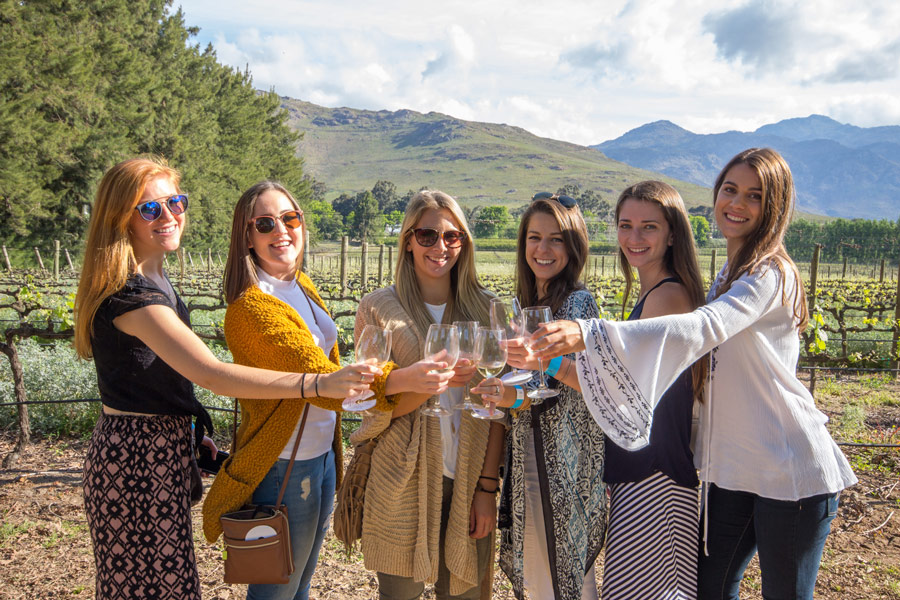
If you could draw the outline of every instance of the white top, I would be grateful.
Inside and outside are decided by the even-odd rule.
[[[337,329],[335,323],[326,312],[313,301],[307,301],[306,295],[295,279],[284,281],[272,277],[257,267],[257,274],[261,291],[273,296],[294,308],[309,328],[317,345],[328,355],[337,340]],[[331,449],[336,425],[336,413],[310,404],[306,423],[295,460],[308,460],[322,455]],[[279,456],[280,459],[290,459],[300,423],[299,419],[293,433]],[[315,319],[311,310],[311,305],[315,311]]]
[[[695,460],[702,480],[730,490],[750,492],[771,499],[793,501],[823,493],[834,493],[857,482],[848,462],[826,430],[827,417],[816,408],[812,396],[795,375],[800,343],[793,311],[793,294],[797,282],[786,264],[787,279],[783,296],[779,271],[771,262],[752,274],[743,274],[724,295],[690,313],[627,322],[579,321],[587,350],[577,355],[578,373],[585,401],[598,424],[620,446],[635,450],[648,444],[653,408],[678,375],[704,354],[711,351],[711,372],[701,413]],[[713,285],[710,298],[722,280],[727,264]]]
[[[454,387],[438,396],[439,403],[442,407],[449,411],[451,415],[439,417],[441,429],[443,464],[443,475],[448,478],[455,479],[459,441],[459,430],[461,421],[462,411],[453,409],[463,402],[463,388]],[[441,323],[446,304],[437,305],[425,304],[435,323]]]

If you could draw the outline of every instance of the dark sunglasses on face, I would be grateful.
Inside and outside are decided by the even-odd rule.
[[[283,213],[277,217],[265,215],[252,218],[249,222],[255,226],[256,231],[262,234],[267,234],[275,230],[276,224],[276,219],[280,219],[287,229],[295,229],[301,226],[303,219],[303,212],[299,210],[291,210]]]
[[[418,228],[414,230],[415,238],[418,244],[423,247],[430,247],[436,244],[439,238],[442,237],[445,246],[449,248],[460,247],[467,236],[464,231],[448,230],[441,232],[431,228]]]
[[[184,194],[179,194],[167,197],[149,201],[138,204],[135,208],[144,220],[150,222],[157,220],[162,215],[162,203],[164,202],[173,215],[183,214],[188,209],[188,196]]]
[[[556,200],[564,207],[568,209],[574,207],[577,203],[575,199],[565,195],[559,195],[548,192],[539,192],[534,195],[532,199],[533,202],[537,200],[546,199],[552,199]]]

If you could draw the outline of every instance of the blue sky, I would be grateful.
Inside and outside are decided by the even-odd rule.
[[[464,119],[516,125],[542,136],[584,144],[600,143],[650,121],[666,119],[697,133],[753,130],[766,123],[816,113],[859,126],[900,125],[900,3],[895,0],[718,1],[672,0],[562,0],[556,3],[528,0],[441,1],[235,0],[174,0],[183,9],[187,25],[201,27],[194,43],[214,45],[220,62],[251,71],[256,87],[325,106],[370,109],[436,111]]]

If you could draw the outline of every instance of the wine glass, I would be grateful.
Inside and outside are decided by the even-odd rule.
[[[478,332],[480,324],[475,321],[456,321],[452,324],[457,327],[459,334],[459,351],[458,360],[466,359],[474,362],[475,354],[476,336]],[[480,406],[472,402],[470,394],[470,387],[468,382],[466,382],[463,403],[454,407],[455,410],[474,410]]]
[[[510,300],[495,298],[491,299],[490,309],[491,329],[503,329],[507,340],[518,339],[522,337],[522,312],[517,298],[514,297]],[[522,369],[516,369],[512,374],[518,383],[527,376],[529,380],[532,372]]]
[[[540,325],[554,320],[550,307],[544,306],[537,306],[535,307],[528,307],[523,310],[524,322],[523,333],[529,336],[539,329]],[[559,391],[547,387],[542,360],[538,359],[540,368],[539,377],[540,382],[538,387],[530,391],[527,395],[531,398],[547,398],[559,395]]]
[[[482,327],[478,329],[475,351],[478,371],[484,378],[495,377],[502,371],[506,363],[507,353],[505,342],[506,338],[504,330],[498,329],[491,329]],[[492,405],[488,407],[482,405],[470,410],[473,416],[480,419],[490,420],[503,418],[504,412]]]
[[[367,324],[355,346],[356,364],[369,364],[382,367],[387,363],[390,358],[392,342],[392,334],[391,330],[380,328],[374,325]],[[346,398],[342,403],[342,407],[345,411],[356,412],[366,411],[376,404],[373,391],[369,389],[359,394]]]
[[[426,335],[424,354],[425,358],[435,361],[448,363],[446,367],[440,371],[444,372],[452,370],[455,365],[459,355],[459,331],[455,325],[439,324],[431,324]],[[432,396],[422,412],[429,416],[449,416],[450,412],[440,406],[437,400]]]

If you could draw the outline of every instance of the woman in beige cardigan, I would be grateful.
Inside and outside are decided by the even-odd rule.
[[[436,598],[489,598],[499,470],[504,430],[501,424],[474,419],[467,411],[452,411],[449,417],[432,418],[419,411],[428,395],[403,393],[392,413],[373,412],[351,439],[355,444],[380,435],[372,460],[366,492],[361,544],[366,568],[377,571],[381,600],[411,600],[422,596],[425,582],[434,582]],[[399,237],[395,284],[366,295],[360,303],[355,326],[357,338],[367,323],[394,330],[392,360],[401,367],[422,359],[425,335],[430,324],[462,320],[488,323],[490,294],[477,281],[474,264],[474,249],[464,216],[455,200],[440,191],[420,191],[409,202]],[[451,385],[461,387],[474,373],[473,365],[457,365]],[[442,404],[452,403],[453,389],[439,397]]]

